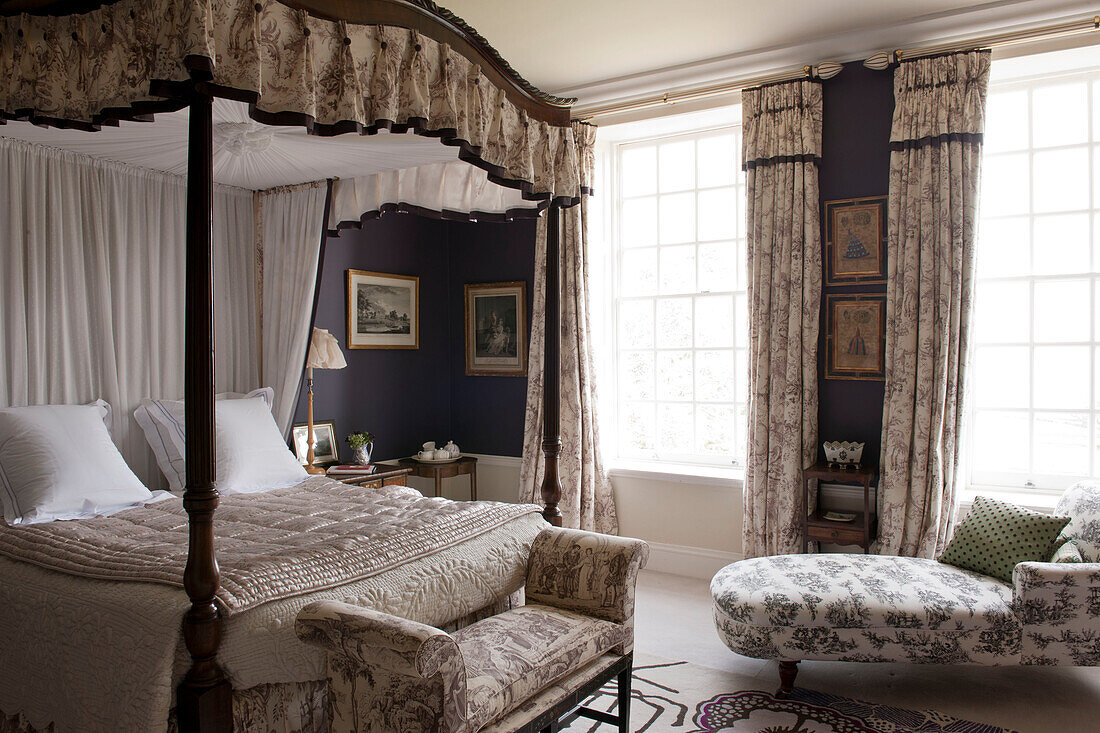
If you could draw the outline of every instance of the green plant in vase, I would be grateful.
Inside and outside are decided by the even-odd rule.
[[[346,439],[353,452],[353,462],[358,465],[369,465],[373,446],[374,435],[371,432],[361,431],[349,434]]]

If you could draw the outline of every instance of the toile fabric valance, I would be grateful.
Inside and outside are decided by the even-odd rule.
[[[493,182],[519,189],[526,199],[576,204],[581,194],[573,129],[537,120],[511,102],[475,63],[448,46],[413,30],[397,26],[361,25],[318,18],[274,0],[120,0],[83,14],[64,16],[15,16],[0,18],[0,119],[27,119],[44,124],[88,128],[185,106],[183,95],[193,70],[203,74],[217,95],[251,103],[250,116],[264,124],[302,125],[319,135],[412,130],[461,148],[459,157],[486,170]]]
[[[895,103],[891,135],[891,146],[895,148],[952,136],[961,138],[968,137],[980,140],[984,130],[986,102],[991,60],[991,51],[981,50],[920,58],[902,62],[896,70],[894,88]]]
[[[821,154],[822,106],[822,85],[818,81],[800,80],[747,89],[742,92],[743,112],[743,168],[748,169],[770,161],[818,160]]]

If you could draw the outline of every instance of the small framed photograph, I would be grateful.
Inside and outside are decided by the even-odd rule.
[[[419,329],[419,277],[349,269],[347,273],[347,347],[353,349],[417,349]]]
[[[314,454],[314,465],[321,465],[338,463],[338,443],[333,421],[314,421],[314,437],[315,441]],[[293,442],[297,458],[304,465],[308,465],[308,424],[298,424],[293,426],[292,431]]]
[[[527,370],[526,281],[465,285],[465,332],[466,374],[472,376],[526,376]]]
[[[885,346],[886,296],[882,294],[826,294],[826,354],[825,379],[872,380],[885,380]]]
[[[857,283],[877,283],[886,281],[886,196],[831,201],[825,202],[826,236],[826,262],[825,285],[830,286]]]

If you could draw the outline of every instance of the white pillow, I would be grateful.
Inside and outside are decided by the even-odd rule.
[[[144,400],[134,412],[134,417],[141,428],[162,472],[168,481],[170,489],[175,492],[183,492],[185,485],[185,457],[184,402],[180,400]],[[264,401],[270,410],[273,404],[274,388],[264,387],[245,394],[228,392],[216,395],[217,400],[247,399],[256,397]]]
[[[222,495],[268,490],[296,484],[309,476],[287,447],[271,414],[274,391],[270,388],[263,388],[244,395],[220,394],[215,407],[215,486]],[[175,400],[145,400],[134,414],[157,458],[158,463],[174,491],[184,490],[186,475],[184,419],[184,402]]]
[[[28,523],[95,515],[99,509],[147,501],[154,497],[130,469],[114,444],[104,422],[109,419],[110,409],[107,403],[100,401],[91,405],[52,405],[6,408],[0,409],[0,501],[5,519],[10,523]]]

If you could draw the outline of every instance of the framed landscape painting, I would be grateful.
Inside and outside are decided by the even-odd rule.
[[[886,298],[885,294],[826,294],[826,354],[825,377],[829,379],[884,380],[885,373],[884,362],[885,342]]]
[[[348,269],[347,274],[347,347],[353,349],[417,349],[419,330],[419,277]]]
[[[465,328],[466,374],[472,376],[484,375],[505,376],[525,376],[527,371],[526,281],[465,285]]]
[[[886,197],[868,197],[825,202],[826,235],[826,286],[860,283],[885,282],[887,277],[885,255],[886,231]]]
[[[314,461],[315,465],[338,463],[338,444],[333,421],[314,421]],[[308,424],[295,424],[292,429],[293,442],[296,455],[302,465],[308,465]]]

